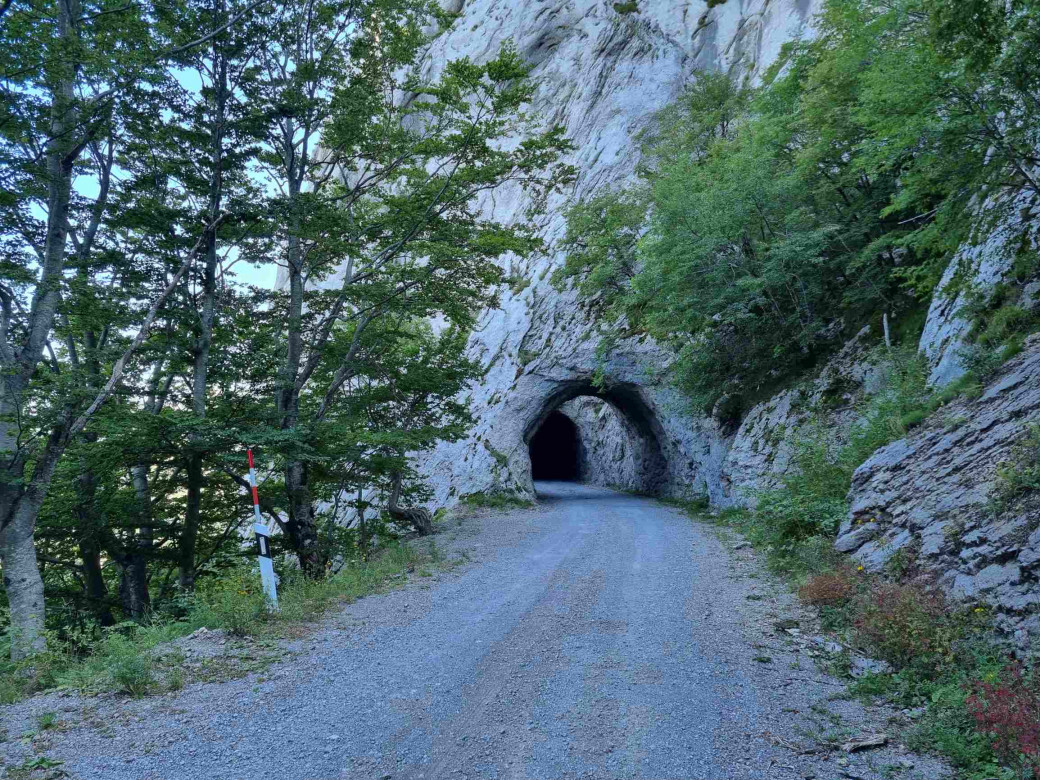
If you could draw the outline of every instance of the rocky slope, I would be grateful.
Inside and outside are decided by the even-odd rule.
[[[1040,634],[1040,504],[1033,495],[1001,497],[1001,488],[1013,473],[1037,465],[1038,444],[1030,439],[1030,427],[1040,422],[1040,335],[1030,338],[1023,353],[1009,362],[977,399],[963,398],[941,409],[913,434],[880,449],[855,472],[851,493],[852,509],[836,543],[837,550],[850,553],[865,566],[875,571],[893,563],[931,573],[952,595],[967,602],[983,602],[994,609],[999,626],[1025,644],[1029,634]]]

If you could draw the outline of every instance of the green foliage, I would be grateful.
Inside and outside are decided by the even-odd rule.
[[[838,557],[829,549],[831,540],[848,513],[846,498],[854,471],[880,447],[905,435],[910,427],[920,423],[934,409],[931,395],[926,386],[927,373],[924,361],[912,348],[891,352],[879,352],[874,357],[882,374],[882,385],[858,408],[859,420],[852,428],[846,441],[838,443],[824,426],[817,424],[802,429],[795,438],[792,466],[778,489],[757,492],[753,495],[755,510],[743,516],[738,524],[754,542],[768,549],[772,566],[800,577],[832,568]]]
[[[1040,489],[1040,425],[1032,424],[1028,428],[1026,433],[1013,449],[1011,457],[1008,461],[998,465],[992,497],[993,509],[998,512],[1008,509],[1019,499]]]
[[[578,277],[580,289],[614,319],[672,344],[679,357],[673,366],[678,383],[707,411],[721,396],[753,398],[806,369],[865,324],[915,313],[931,294],[953,251],[976,220],[972,197],[981,191],[998,195],[986,219],[997,218],[1014,193],[1038,189],[1033,175],[1040,66],[1023,54],[1035,43],[1035,0],[1006,4],[982,0],[976,12],[960,14],[945,0],[899,0],[893,3],[828,0],[815,26],[814,40],[789,45],[760,90],[750,90],[718,74],[702,73],[646,136],[642,182],[630,191],[599,193],[571,209],[564,276]],[[986,18],[987,36],[975,38],[968,30]],[[1017,117],[1014,127],[1004,127],[1004,115]]]
[[[639,9],[637,0],[625,0],[625,2],[615,2],[613,5],[614,10],[618,13],[624,15],[638,12]]]
[[[127,7],[91,0],[83,3],[14,4],[0,12],[0,178],[5,183],[0,210],[0,472],[0,522],[7,523],[19,501],[32,506],[17,537],[33,541],[42,561],[50,640],[79,652],[117,658],[107,630],[124,619],[145,625],[158,614],[189,615],[242,635],[271,620],[243,563],[242,528],[252,521],[244,448],[255,450],[264,519],[279,526],[278,551],[293,554],[308,577],[322,581],[336,560],[367,559],[388,533],[380,515],[396,483],[404,506],[429,497],[408,463],[413,454],[464,435],[471,421],[459,392],[479,374],[465,347],[480,310],[496,303],[503,254],[524,256],[542,246],[528,223],[497,223],[475,207],[479,198],[506,184],[527,190],[535,208],[574,177],[559,156],[570,148],[560,127],[546,127],[526,110],[536,90],[522,56],[509,44],[479,63],[461,58],[427,79],[416,66],[432,28],[451,21],[431,0],[293,0],[266,7],[239,0],[215,6],[193,0]],[[325,598],[321,586],[299,582],[283,611],[310,614]],[[277,291],[243,285],[235,271],[247,266],[286,276]],[[162,300],[150,329],[126,353],[152,302]],[[119,674],[135,690],[133,662],[128,655]],[[13,598],[14,618],[36,620]],[[36,328],[34,311],[53,309]],[[107,403],[88,406],[104,387]]]
[[[503,510],[517,508],[530,508],[534,503],[511,492],[497,491],[495,492],[481,492],[464,495],[460,499],[460,503],[464,506],[475,509],[486,509]]]
[[[304,577],[297,571],[284,576],[279,589],[279,612],[270,611],[255,568],[243,565],[204,581],[194,595],[182,601],[182,615],[176,619],[156,617],[147,627],[130,622],[105,629],[95,640],[52,636],[48,651],[27,662],[13,663],[0,659],[0,703],[11,703],[39,691],[65,686],[87,693],[113,691],[137,697],[183,687],[186,678],[176,654],[161,653],[171,641],[201,628],[225,630],[234,637],[262,638],[295,635],[301,625],[320,619],[329,609],[386,589],[402,581],[407,571],[443,560],[436,548],[392,543],[364,560],[348,560],[327,577],[319,579]]]

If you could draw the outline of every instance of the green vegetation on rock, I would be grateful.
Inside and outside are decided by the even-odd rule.
[[[607,317],[646,331],[676,349],[675,380],[707,411],[723,396],[755,398],[816,364],[865,324],[914,317],[933,290],[954,251],[977,221],[977,193],[998,195],[986,219],[997,220],[1014,193],[1040,190],[1031,170],[1036,161],[1034,129],[1039,119],[1040,63],[1028,54],[1037,39],[1040,11],[1035,0],[952,2],[944,0],[898,0],[888,3],[828,0],[817,22],[815,38],[790,45],[756,90],[720,74],[702,73],[645,135],[641,183],[625,191],[600,193],[571,207],[566,245],[569,255],[561,278],[572,277]]]

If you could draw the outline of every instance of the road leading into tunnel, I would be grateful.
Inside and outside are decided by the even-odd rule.
[[[799,740],[796,721],[814,702],[840,689],[806,663],[795,673],[796,657],[771,626],[790,607],[787,596],[751,574],[757,571],[744,554],[743,572],[711,529],[653,501],[577,484],[546,483],[538,508],[473,519],[442,537],[442,544],[469,551],[474,561],[423,586],[422,579],[401,590],[361,600],[345,609],[305,642],[302,651],[258,677],[199,686],[157,699],[101,703],[95,716],[114,725],[103,737],[86,727],[55,735],[50,755],[62,760],[70,777],[112,780],[332,780],[340,778],[638,778],[671,779],[875,777],[868,759],[851,774],[782,746]]]

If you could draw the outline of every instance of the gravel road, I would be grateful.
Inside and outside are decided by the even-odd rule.
[[[779,619],[808,620],[784,590],[762,574],[748,550],[733,550],[713,530],[653,501],[582,485],[543,483],[539,507],[466,520],[440,537],[447,550],[467,553],[470,563],[432,579],[418,578],[402,590],[365,599],[338,613],[273,670],[241,680],[190,686],[181,692],[143,700],[43,696],[3,712],[10,733],[29,727],[37,713],[56,709],[67,722],[45,751],[73,778],[115,780],[337,780],[343,778],[645,778],[663,779],[939,777],[943,769],[894,745],[851,755],[798,749],[892,726],[901,715],[841,698],[842,686],[814,668],[811,643],[774,626]]]

